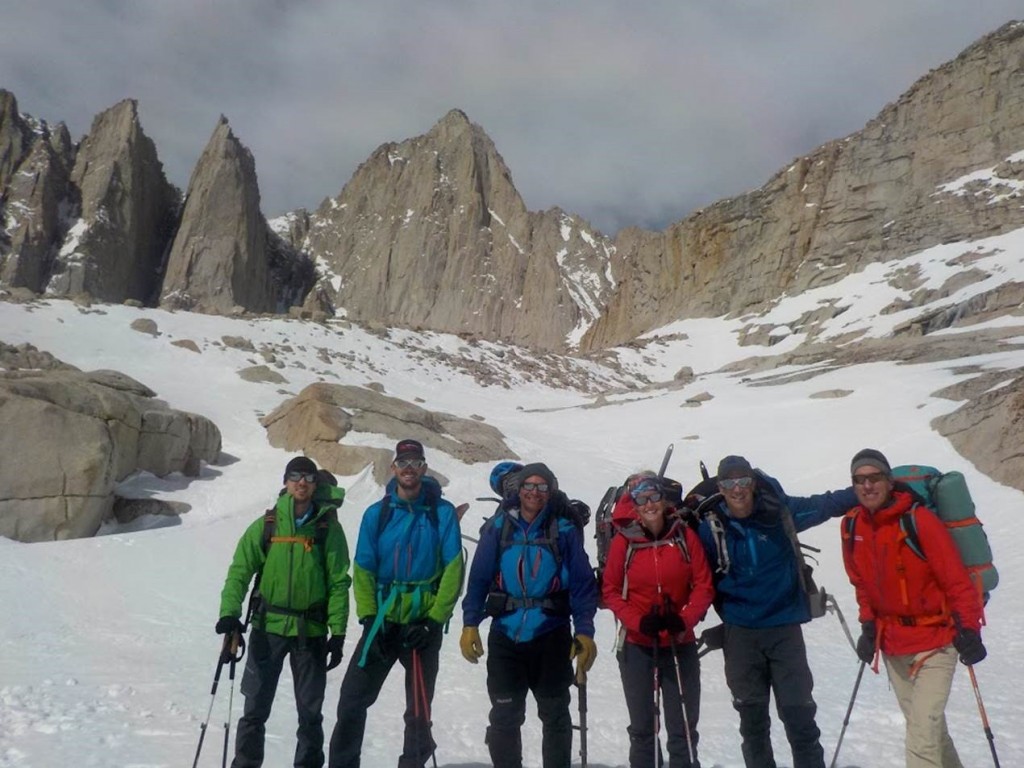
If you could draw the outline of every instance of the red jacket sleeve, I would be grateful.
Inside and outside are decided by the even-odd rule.
[[[690,594],[687,602],[681,612],[681,616],[688,630],[692,631],[695,626],[704,618],[714,598],[714,591],[712,573],[699,537],[693,530],[686,527],[684,537],[690,557],[690,563],[692,583]]]
[[[624,536],[615,534],[610,545],[603,575],[602,590],[602,596],[605,604],[628,630],[639,632],[639,623],[643,614],[622,597],[623,587],[625,576],[625,561],[628,545]]]
[[[857,551],[856,538],[859,534],[858,527],[864,525],[862,516],[868,513],[859,507],[847,514],[854,515],[849,536],[855,538],[848,538],[847,534],[848,516],[842,520],[841,527],[843,534],[841,543],[844,565],[851,584],[854,588],[856,600],[858,604],[858,621],[863,622],[874,620],[875,616],[863,578],[856,555]]]
[[[963,562],[958,549],[945,525],[930,510],[919,507],[915,512],[915,520],[921,545],[936,581],[946,598],[950,612],[964,628],[980,631],[982,615],[982,604],[980,596]]]

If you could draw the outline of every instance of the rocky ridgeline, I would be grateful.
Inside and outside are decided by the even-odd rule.
[[[1024,161],[1008,159],[1024,149],[1024,23],[1010,23],[969,47],[958,58],[927,74],[860,131],[796,160],[755,191],[708,206],[660,232],[626,229],[611,241],[577,217],[559,210],[528,212],[508,169],[486,132],[454,109],[423,136],[378,147],[340,192],[311,213],[300,210],[267,224],[260,210],[254,159],[221,117],[191,177],[185,198],[167,183],[152,143],[139,127],[136,104],[126,100],[97,116],[88,135],[76,146],[62,124],[54,127],[20,114],[13,95],[0,90],[0,283],[4,288],[63,296],[86,294],[101,301],[136,301],[204,312],[340,312],[356,322],[446,331],[556,351],[578,346],[585,351],[616,346],[677,317],[747,312],[780,297],[834,281],[871,262],[904,256],[937,243],[973,239],[1024,226],[1018,193],[987,195],[946,184],[966,174],[990,167],[1012,187],[1024,177]],[[803,331],[842,310],[824,305],[802,319],[792,330]],[[987,313],[1013,305],[1013,291],[984,299]]]

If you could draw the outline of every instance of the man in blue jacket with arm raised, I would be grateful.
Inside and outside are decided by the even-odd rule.
[[[723,649],[726,679],[739,717],[745,768],[776,768],[770,737],[769,699],[772,692],[792,751],[794,768],[825,768],[824,757],[815,720],[816,706],[812,694],[813,682],[800,625],[811,619],[811,585],[795,534],[843,514],[858,502],[852,488],[806,497],[788,497],[777,481],[754,469],[742,456],[727,456],[718,464],[717,483],[721,499],[700,522],[699,534],[713,572],[716,592],[715,606],[724,623]]]

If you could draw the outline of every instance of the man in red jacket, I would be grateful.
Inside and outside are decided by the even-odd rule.
[[[893,689],[906,720],[905,756],[908,768],[963,768],[946,726],[945,711],[957,659],[970,666],[986,658],[986,651],[980,637],[982,603],[947,529],[932,511],[915,503],[912,493],[894,483],[891,467],[883,454],[873,448],[857,452],[851,463],[852,480],[859,505],[849,512],[842,528],[844,563],[858,602],[862,633],[857,645],[857,655],[877,672],[877,656],[880,651]],[[900,519],[913,514],[924,560],[906,545]]]

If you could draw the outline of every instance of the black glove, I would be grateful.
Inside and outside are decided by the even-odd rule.
[[[372,626],[372,625],[376,619],[376,614],[372,614],[359,619],[360,625],[367,629]]]
[[[960,628],[953,640],[953,644],[959,654],[960,661],[964,664],[970,666],[978,663],[985,659],[987,655],[986,649],[982,642],[980,635],[976,630]]]
[[[662,619],[664,629],[673,635],[677,635],[686,631],[686,626],[684,621],[677,613],[671,612],[667,612]]]
[[[876,626],[874,621],[862,622],[862,632],[857,641],[856,648],[856,653],[859,659],[864,663],[869,664],[873,662],[875,654]]]
[[[725,624],[720,624],[705,629],[700,636],[700,640],[706,650],[711,651],[722,649],[724,644]]]
[[[327,642],[326,648],[327,658],[326,671],[329,671],[340,665],[343,657],[343,647],[345,639],[345,635],[332,635]]]
[[[244,626],[237,617],[229,616],[220,617],[215,626],[215,632],[218,634],[244,633]]]
[[[422,651],[429,647],[437,634],[441,632],[441,625],[430,619],[418,621],[405,626],[402,635],[402,640],[403,646],[407,649]]]
[[[639,624],[640,633],[652,638],[657,638],[661,630],[666,628],[665,621],[658,611],[655,609],[641,617]]]

